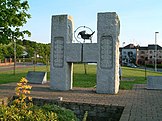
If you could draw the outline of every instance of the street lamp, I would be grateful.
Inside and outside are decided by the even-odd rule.
[[[160,32],[155,32],[155,72],[157,72],[157,34]]]

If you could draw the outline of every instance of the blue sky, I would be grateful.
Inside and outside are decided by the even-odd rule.
[[[97,13],[102,12],[116,12],[119,17],[121,26],[120,35],[120,46],[123,46],[123,42],[125,42],[125,45],[131,43],[138,44],[142,46],[146,46],[149,44],[155,44],[155,32],[158,31],[157,38],[157,43],[162,46],[162,0],[120,0],[122,1],[116,0],[79,0],[81,1],[73,0],[28,0],[30,7],[28,13],[30,13],[32,17],[23,28],[31,31],[32,35],[29,39],[33,41],[44,43],[51,43],[51,19],[52,15],[67,14],[72,16],[74,20],[74,31],[78,27],[83,25],[89,27],[96,32],[97,24]],[[93,37],[93,41],[96,42],[97,31]]]

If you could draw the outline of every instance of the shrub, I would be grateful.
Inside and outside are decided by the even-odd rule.
[[[56,113],[58,117],[58,120],[61,121],[77,121],[78,120],[76,116],[75,116],[73,111],[72,113],[72,111],[58,106],[54,105],[45,105],[41,107],[43,110],[47,111],[51,111]]]
[[[147,64],[146,67],[154,68],[155,65],[153,64]],[[157,64],[157,68],[162,68],[162,64]]]
[[[20,83],[17,83],[17,87],[15,88],[16,92],[16,95],[19,97],[13,101],[10,106],[2,105],[0,107],[0,121],[77,121],[77,119],[73,112],[69,110],[62,108],[59,107],[55,105],[45,105],[41,107],[40,107],[33,105],[32,101],[32,97],[28,96],[29,93],[30,95],[30,90],[32,87],[26,83],[29,82],[24,78],[23,77],[20,81]],[[27,98],[29,101],[29,103],[26,103]]]
[[[31,110],[27,109],[29,108],[23,109],[21,109],[14,105],[9,106],[5,106],[3,104],[0,108],[0,120],[3,121],[49,121],[47,120],[52,121],[58,121],[57,118],[57,114],[53,112],[45,112],[44,110],[37,108],[39,109]]]

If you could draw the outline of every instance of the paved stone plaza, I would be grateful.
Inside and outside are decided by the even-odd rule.
[[[123,106],[125,107],[122,115],[120,121],[162,121],[162,91],[158,90],[148,90],[146,89],[146,85],[135,85],[133,89],[134,90],[120,90],[118,94],[116,95],[103,94],[99,94],[95,93],[95,89],[91,88],[75,88],[72,90],[64,92],[58,91],[53,91],[49,89],[49,84],[39,85],[41,84],[32,84],[33,87],[31,93],[33,97],[56,99],[59,97],[63,97],[63,101],[70,102],[88,103],[95,104],[113,105],[117,106]],[[1,84],[0,87],[0,100],[4,99],[8,99],[5,97],[9,97],[14,95],[14,89],[16,85],[16,83],[11,83],[9,84]]]

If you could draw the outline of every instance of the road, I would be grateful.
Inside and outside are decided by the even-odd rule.
[[[152,71],[156,71],[155,70],[154,68],[148,68],[147,66],[146,70]],[[162,68],[157,68],[157,72],[162,72]],[[137,67],[140,69],[144,69],[145,71],[145,67]]]
[[[0,72],[4,71],[13,70],[14,69],[14,65],[8,65],[6,66],[0,66]],[[20,68],[33,67],[35,65],[29,64],[19,64],[19,62],[16,66],[16,68]],[[37,64],[37,66],[38,66],[38,65]]]

